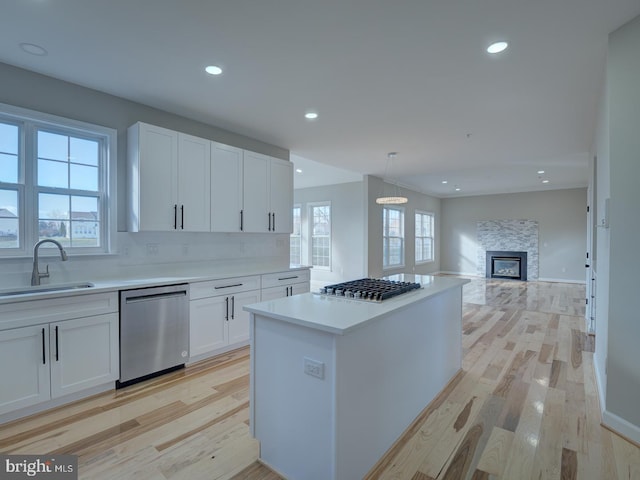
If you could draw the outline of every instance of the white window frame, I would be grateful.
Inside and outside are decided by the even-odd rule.
[[[294,234],[295,230],[295,216],[293,222],[293,229],[290,235],[290,254],[289,256],[291,265],[302,265],[302,250],[303,252],[302,243],[302,205],[298,204],[294,204],[292,211],[292,217],[293,215],[293,210],[299,209],[300,213],[300,217],[299,234],[297,235]],[[291,252],[291,241],[295,238],[297,238],[299,246],[299,255],[297,263],[292,263]]]
[[[333,214],[330,200],[323,202],[314,202],[308,204],[308,254],[309,264],[315,269],[332,271],[332,262],[333,258],[332,251],[332,228]],[[314,224],[313,209],[317,207],[322,207],[327,205],[329,208],[329,236],[328,234],[329,242],[329,266],[314,265],[313,260],[313,228]]]
[[[383,216],[382,223],[383,230],[382,235],[382,256],[383,270],[387,270],[405,267],[406,245],[405,239],[406,235],[405,228],[406,224],[405,211],[404,207],[390,206],[383,206],[382,213]],[[392,237],[388,235],[388,231],[385,231],[385,216],[387,216],[387,212],[392,210],[400,212],[402,215],[402,237]],[[388,252],[385,252],[385,239],[390,239],[393,238],[401,238],[401,260],[399,264],[386,264],[385,261],[389,256]]]
[[[56,189],[37,186],[37,164],[36,133],[38,129],[74,136],[100,139],[101,145],[99,173],[100,211],[100,247],[64,247],[70,255],[95,255],[110,254],[116,252],[117,216],[116,188],[117,142],[117,130],[84,122],[0,103],[0,121],[19,125],[20,129],[18,160],[18,184],[0,182],[0,189],[18,190],[19,228],[19,245],[15,248],[0,249],[0,258],[31,257],[33,245],[39,240],[37,201],[38,193],[54,193]],[[74,189],[60,189],[60,193],[74,195]]]
[[[430,263],[435,261],[435,217],[434,213],[420,210],[415,210],[414,217],[414,231],[417,230],[417,216],[428,216],[432,219],[430,220],[431,230],[430,235],[425,236],[421,236],[415,235],[415,250],[414,254],[415,260],[416,265]],[[431,238],[431,249],[432,257],[428,259],[422,259],[418,260],[418,247],[417,249],[418,238]]]

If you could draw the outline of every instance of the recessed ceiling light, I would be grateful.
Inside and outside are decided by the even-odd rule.
[[[538,170],[537,173],[539,174],[543,174],[546,172],[543,170]]]
[[[296,168],[296,172],[300,174],[302,173],[302,169],[298,168],[297,170]]]
[[[455,187],[455,191],[459,191],[462,189],[459,187]]]
[[[316,112],[308,112],[304,115],[306,119],[310,120],[314,120],[318,118],[318,113]]]
[[[448,182],[447,180],[444,180],[440,183],[445,184],[449,183]]]
[[[20,43],[19,45],[22,50],[27,53],[38,56],[45,56],[48,54],[47,50],[40,46],[35,44],[27,43]]]
[[[543,182],[541,183],[545,184],[549,183],[549,180],[546,179],[541,181]]]
[[[218,75],[222,74],[222,70],[223,71],[221,67],[214,65],[210,65],[205,68],[206,73],[210,74],[211,75]]]
[[[504,41],[498,41],[500,42],[496,42],[492,43],[487,49],[487,52],[492,54],[496,54],[502,52],[507,49],[508,45],[508,43]]]

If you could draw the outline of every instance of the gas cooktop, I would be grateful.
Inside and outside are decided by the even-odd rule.
[[[320,289],[320,294],[330,296],[349,298],[368,301],[379,302],[413,290],[421,288],[421,283],[416,283],[386,280],[382,279],[366,278],[357,280],[325,286]]]

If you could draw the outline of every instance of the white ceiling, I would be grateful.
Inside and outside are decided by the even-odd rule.
[[[587,186],[587,163],[604,76],[607,34],[640,14],[640,0],[318,0],[214,0],[3,0],[0,9],[0,61],[93,88],[225,128],[288,149],[298,157],[362,174],[385,175],[387,151],[399,152],[389,177],[438,197],[487,193]],[[511,47],[498,57],[485,53],[486,46],[494,40],[507,40]],[[40,45],[48,51],[47,56],[32,56],[19,49],[21,41]],[[210,63],[224,67],[222,76],[212,78],[202,71]],[[311,108],[319,113],[319,119],[307,122],[302,115]],[[542,168],[551,183],[543,185],[536,171]]]

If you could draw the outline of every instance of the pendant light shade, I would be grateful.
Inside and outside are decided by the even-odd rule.
[[[377,204],[386,205],[395,205],[404,204],[408,202],[408,198],[401,196],[397,184],[395,185],[394,194],[386,196],[384,194],[384,183],[383,185],[383,195],[382,195],[375,199]],[[385,175],[383,179],[383,183],[386,178],[390,167],[391,162],[396,158],[398,152],[391,152],[387,154],[387,162],[385,170]]]

